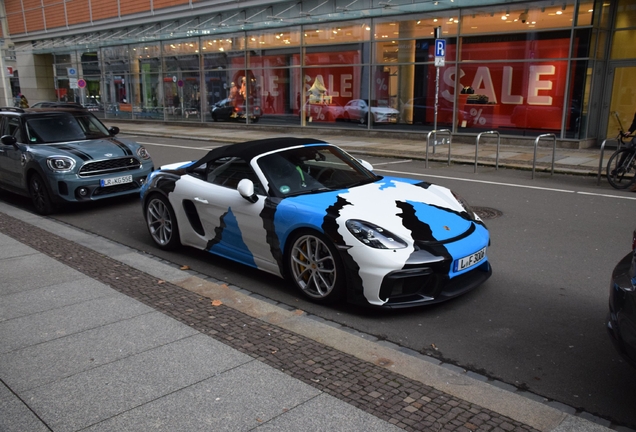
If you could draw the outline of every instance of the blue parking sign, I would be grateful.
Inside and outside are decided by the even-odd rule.
[[[436,39],[435,42],[435,56],[438,57],[445,57],[445,51],[446,43],[445,39]]]

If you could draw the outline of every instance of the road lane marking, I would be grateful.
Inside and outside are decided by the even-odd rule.
[[[405,176],[430,177],[449,180],[453,180],[494,185],[513,187],[539,190],[566,193],[571,193],[585,195],[632,200],[636,200],[636,197],[622,196],[603,193],[596,193],[579,191],[544,187],[497,182],[491,181],[471,179],[467,179],[454,177],[435,175],[424,174],[408,172],[395,171],[384,169],[379,169],[379,171]]]
[[[377,166],[384,165],[399,164],[404,163],[413,162],[412,158],[407,160],[403,160],[387,162],[372,164],[374,167]]]

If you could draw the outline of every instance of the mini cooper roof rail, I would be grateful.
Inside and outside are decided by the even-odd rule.
[[[0,111],[10,111],[15,112],[22,113],[26,112],[21,108],[15,107],[0,107]]]

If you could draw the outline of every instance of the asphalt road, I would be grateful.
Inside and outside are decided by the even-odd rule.
[[[54,216],[59,220],[179,264],[185,264],[197,271],[336,322],[444,360],[631,428],[636,428],[636,371],[621,360],[614,350],[605,330],[609,281],[613,267],[629,250],[635,224],[636,194],[611,189],[606,183],[596,187],[596,178],[539,174],[531,181],[529,172],[501,169],[482,168],[474,175],[472,166],[433,166],[425,171],[423,162],[368,157],[378,173],[420,177],[452,188],[475,206],[498,210],[502,215],[486,220],[493,241],[488,254],[494,269],[492,278],[479,288],[461,297],[439,305],[399,311],[371,311],[344,305],[330,308],[315,305],[298,296],[291,286],[278,278],[187,248],[174,252],[164,252],[154,247],[146,230],[138,197],[105,201],[83,206],[74,206]],[[148,147],[157,165],[201,157],[210,143],[138,137]],[[1,192],[0,198],[30,210],[29,201]]]

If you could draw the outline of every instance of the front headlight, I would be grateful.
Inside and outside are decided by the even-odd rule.
[[[376,225],[360,220],[348,220],[345,224],[347,228],[359,241],[368,246],[379,249],[399,249],[407,247],[407,243],[400,238],[394,235],[390,232]]]
[[[141,159],[146,160],[147,160],[151,158],[149,152],[142,146],[140,146],[137,150],[137,154]]]
[[[65,156],[52,156],[47,158],[47,164],[50,169],[55,172],[67,172],[72,171],[75,166],[75,159]]]
[[[478,217],[472,208],[467,202],[465,199],[464,199],[459,195],[454,192],[451,191],[451,192],[455,198],[461,205],[468,214],[472,220],[474,220]]]

